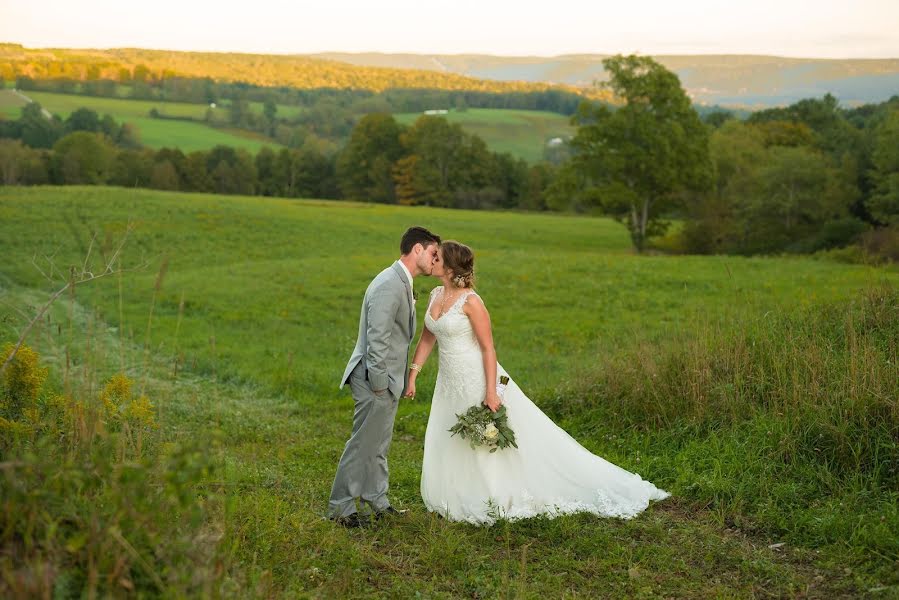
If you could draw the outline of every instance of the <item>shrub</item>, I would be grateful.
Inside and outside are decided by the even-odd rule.
[[[208,524],[207,506],[213,498],[197,493],[198,484],[208,479],[214,468],[207,442],[195,438],[184,443],[163,443],[155,424],[153,408],[146,395],[134,396],[132,380],[120,373],[108,381],[97,399],[84,401],[61,396],[43,389],[49,370],[40,366],[38,353],[23,345],[3,374],[0,438],[4,464],[0,477],[0,597],[104,597],[128,595],[137,591],[165,597],[187,597],[211,593],[218,536],[201,533]],[[152,452],[142,452],[142,435],[153,435]],[[12,351],[12,343],[4,347],[4,359]]]

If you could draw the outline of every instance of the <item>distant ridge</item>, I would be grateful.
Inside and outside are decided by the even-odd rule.
[[[21,75],[37,78],[118,79],[123,71],[133,72],[139,66],[145,67],[149,77],[206,77],[221,81],[237,81],[263,86],[286,86],[305,89],[326,87],[380,91],[391,88],[421,88],[494,92],[520,92],[562,89],[593,98],[610,100],[610,93],[595,86],[606,77],[601,61],[609,55],[579,54],[552,57],[516,56],[366,53],[266,54],[194,52],[126,48],[106,49],[33,49],[0,41],[0,77],[10,81]],[[751,108],[778,106],[830,93],[847,106],[884,101],[899,93],[899,59],[821,59],[750,55],[662,55],[653,57],[678,75],[685,88],[696,104]]]
[[[846,105],[883,101],[899,93],[899,59],[827,59],[797,58],[757,55],[661,55],[653,57],[678,75],[688,93],[698,103],[750,107],[761,107],[788,104],[804,98],[818,97],[830,92]],[[333,52],[308,55],[356,65],[404,69],[433,70],[440,68],[444,72],[490,80],[537,82],[587,88],[606,78],[601,61],[609,55],[591,54],[563,55],[552,57],[519,56],[509,57],[473,54],[448,55],[426,54],[342,53]]]
[[[602,98],[608,95],[560,84],[480,78],[448,71],[438,72],[433,65],[427,69],[414,69],[351,64],[317,56],[175,51],[127,48],[103,49],[88,49],[26,48],[21,45],[0,42],[0,76],[7,80],[14,80],[21,75],[39,79],[51,78],[90,79],[120,79],[124,69],[131,75],[139,66],[142,75],[150,79],[169,77],[206,77],[220,81],[242,82],[269,87],[286,86],[304,89],[333,87],[379,91],[391,88],[420,88],[498,92],[542,91],[552,88],[561,88],[584,95]]]

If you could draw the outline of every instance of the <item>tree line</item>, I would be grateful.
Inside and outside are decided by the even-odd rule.
[[[170,76],[158,79],[134,78],[130,72],[123,72],[122,79],[91,79],[85,80],[69,78],[39,79],[22,74],[11,80],[17,89],[102,97],[205,104],[236,100],[273,103],[308,108],[324,102],[352,110],[356,114],[374,112],[420,112],[434,108],[485,108],[547,111],[572,116],[584,99],[583,95],[574,91],[557,88],[500,91],[492,90],[422,88],[411,87],[379,90],[329,87],[302,88],[282,86],[273,87],[243,82],[217,81],[209,77],[186,77]]]
[[[217,82],[209,78],[168,77],[163,79],[147,79],[139,74],[136,80],[127,72],[124,80],[79,80],[64,78],[40,80],[20,75],[15,81],[15,87],[23,92],[34,91],[153,101],[217,105],[217,109],[208,109],[201,121],[213,127],[235,127],[256,132],[290,148],[299,148],[309,141],[340,146],[345,144],[360,115],[376,113],[420,113],[433,108],[464,110],[471,108],[538,110],[571,116],[584,98],[573,92],[557,89],[498,92],[470,90],[412,89],[389,89],[381,91],[329,88],[305,89],[284,87],[274,88],[244,83]],[[166,116],[160,110],[152,110],[150,117],[183,120],[187,118]],[[251,109],[250,102],[262,103],[264,107],[262,114]],[[301,107],[288,116],[278,107]]]
[[[84,107],[75,111],[66,119],[44,117],[40,104],[30,103],[16,121],[0,121],[0,174],[4,185],[75,184],[105,184],[182,191],[291,197],[310,197],[466,208],[541,207],[540,195],[549,171],[545,166],[529,167],[524,160],[489,151],[484,141],[440,117],[422,116],[410,127],[401,126],[390,114],[374,113],[361,118],[345,148],[337,152],[310,142],[299,148],[262,149],[254,155],[245,150],[226,146],[186,153],[176,148],[142,149],[134,129]]]

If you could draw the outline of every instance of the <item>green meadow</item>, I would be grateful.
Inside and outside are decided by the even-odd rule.
[[[137,127],[141,144],[156,149],[164,147],[179,148],[185,152],[208,149],[218,145],[226,145],[245,149],[255,153],[263,146],[278,147],[277,143],[247,131],[211,127],[203,123],[209,105],[95,97],[80,95],[29,91],[25,94],[50,112],[65,118],[79,108],[88,108],[102,115],[109,114],[120,123],[131,123]],[[8,89],[0,92],[0,110],[9,118],[17,118],[25,102]],[[165,116],[194,119],[196,122],[150,118],[149,113],[154,108]],[[227,119],[227,108],[219,107],[215,116],[221,119]],[[261,103],[253,108],[261,113]]]
[[[899,308],[897,269],[841,264],[809,257],[635,256],[621,224],[597,218],[157,192],[103,187],[0,188],[0,297],[4,308],[2,341],[10,341],[64,278],[70,265],[98,270],[131,224],[118,266],[127,272],[86,284],[63,296],[28,338],[50,369],[52,384],[88,401],[115,372],[125,372],[147,391],[160,426],[147,434],[144,456],[168,460],[173,448],[193,443],[201,450],[184,466],[182,509],[148,503],[147,537],[117,522],[114,536],[130,543],[106,542],[103,507],[133,496],[148,502],[170,487],[171,466],[150,473],[147,485],[115,479],[122,494],[104,504],[91,501],[89,486],[75,487],[75,504],[96,517],[90,537],[78,537],[78,518],[62,511],[44,479],[6,469],[24,495],[6,497],[4,547],[25,549],[0,559],[0,591],[40,590],[41,572],[63,593],[121,594],[130,585],[153,595],[333,597],[636,597],[848,597],[899,594],[899,516],[896,487]],[[409,515],[365,530],[344,530],[323,519],[331,479],[352,423],[352,399],[337,381],[354,344],[361,296],[372,277],[396,259],[401,232],[416,223],[475,249],[477,288],[490,311],[499,359],[529,396],[587,448],[673,492],[631,522],[580,515],[477,527],[446,522],[426,513],[418,494],[422,446],[437,360],[427,363],[415,401],[401,401],[390,455],[391,497]],[[434,280],[417,279],[419,325]],[[173,525],[193,504],[199,507],[190,526]],[[16,505],[43,507],[23,517]]]
[[[200,121],[205,118],[208,105],[179,102],[143,100],[120,98],[112,98],[33,91],[22,92],[49,110],[64,117],[79,108],[86,107],[102,114],[111,114],[117,118],[138,117],[146,117],[153,108],[157,109],[159,113],[166,116],[191,118]],[[12,118],[18,116],[18,111],[25,102],[11,93],[11,90],[4,90],[0,95],[0,110]],[[278,105],[278,114],[282,116],[294,116],[302,110],[299,106]],[[263,104],[259,102],[249,102],[251,109],[259,114],[263,113]],[[213,110],[222,113],[219,118],[225,118],[228,107],[226,103]]]
[[[207,149],[219,144],[241,147],[254,152],[265,145],[278,146],[274,143],[248,131],[209,127],[204,122],[209,105],[197,104],[83,96],[83,95],[29,91],[25,94],[47,110],[64,118],[79,108],[85,107],[102,114],[111,114],[117,121],[131,123],[138,127],[142,143],[150,148],[179,147],[185,152]],[[453,110],[443,116],[453,123],[459,124],[468,132],[480,136],[492,151],[509,153],[532,163],[542,161],[545,143],[554,137],[568,138],[575,132],[567,117],[553,113],[538,111],[494,109],[468,109],[463,111]],[[25,101],[10,90],[0,90],[0,114],[10,118],[17,118]],[[302,111],[301,106],[278,105],[278,116],[294,117]],[[393,115],[400,123],[411,125],[421,114],[416,112]],[[213,118],[221,122],[227,121],[227,103],[213,109]],[[165,116],[193,119],[195,122],[149,118],[152,108]],[[250,109],[260,114],[263,110],[263,103],[251,102]]]
[[[547,141],[556,137],[566,139],[574,134],[575,129],[571,126],[567,117],[554,113],[539,111],[495,109],[467,109],[463,111],[452,110],[444,116],[449,122],[459,124],[469,133],[476,134],[484,140],[493,152],[506,152],[532,163],[542,160],[544,147]],[[422,114],[418,113],[402,113],[394,116],[401,123],[410,125]]]

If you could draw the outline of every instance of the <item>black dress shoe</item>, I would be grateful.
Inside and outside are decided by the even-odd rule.
[[[361,528],[369,525],[369,520],[368,518],[357,513],[353,513],[345,516],[333,517],[330,519],[337,524],[347,528]]]
[[[409,511],[405,509],[399,510],[391,506],[389,506],[382,510],[375,513],[375,518],[380,519],[384,517],[395,517],[404,515]]]

